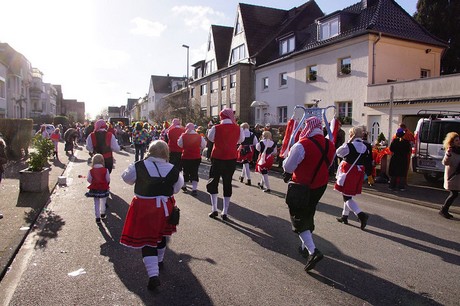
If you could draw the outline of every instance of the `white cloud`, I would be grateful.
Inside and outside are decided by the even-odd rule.
[[[222,12],[216,11],[210,7],[198,6],[173,6],[172,11],[175,15],[180,16],[184,19],[185,24],[190,30],[194,30],[201,29],[209,32],[210,25],[217,22],[215,21],[223,18],[224,20],[225,16]]]
[[[140,17],[135,18],[130,21],[135,24],[135,28],[133,28],[130,32],[136,35],[141,35],[151,37],[160,37],[161,35],[167,27],[167,26],[158,22],[153,22],[146,19],[144,19]]]

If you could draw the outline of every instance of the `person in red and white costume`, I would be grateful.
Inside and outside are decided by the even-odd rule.
[[[372,152],[369,152],[368,148],[363,141],[363,131],[361,127],[354,127],[349,130],[350,142],[345,143],[336,150],[336,155],[343,159],[338,167],[337,174],[337,179],[342,175],[347,175],[342,185],[335,184],[334,189],[342,193],[344,202],[342,216],[336,219],[341,223],[348,224],[348,218],[350,210],[354,212],[360,221],[362,231],[366,227],[369,216],[360,209],[353,196],[361,194],[365,171],[365,167],[366,159],[372,159]]]
[[[185,132],[179,137],[178,142],[178,146],[183,149],[181,160],[182,159],[183,172],[184,178],[184,184],[182,188],[183,192],[187,190],[186,183],[191,180],[192,183],[192,190],[191,194],[196,197],[197,193],[197,188],[199,179],[198,172],[199,167],[201,163],[201,150],[206,147],[206,140],[201,135],[196,132],[194,123],[188,123],[185,128]]]
[[[128,209],[120,239],[120,243],[128,247],[142,250],[143,261],[149,277],[148,289],[153,290],[160,285],[159,270],[163,263],[167,242],[166,238],[176,232],[176,226],[167,222],[175,204],[174,196],[184,184],[182,173],[173,165],[168,162],[169,150],[167,143],[161,140],[154,140],[149,146],[147,158],[138,161],[130,165],[122,174],[122,178],[128,185],[134,185],[134,196]]]
[[[107,131],[107,125],[104,119],[100,119],[96,121],[94,131],[87,137],[86,146],[87,150],[92,154],[98,153],[103,155],[106,169],[107,168],[111,174],[114,162],[113,157],[113,152],[120,152],[120,147],[116,138],[112,133]]]
[[[277,147],[276,143],[272,139],[272,135],[270,131],[264,131],[262,134],[261,140],[256,146],[256,150],[260,153],[256,165],[255,171],[261,174],[261,179],[258,185],[265,192],[270,193],[271,191],[269,181],[268,172],[271,168],[273,164],[275,157],[277,153]]]
[[[318,262],[325,256],[317,249],[313,240],[312,233],[315,227],[314,222],[314,217],[316,210],[316,206],[326,190],[329,176],[329,168],[335,153],[335,146],[330,140],[325,138],[322,129],[321,121],[316,117],[311,117],[306,120],[306,125],[300,134],[299,139],[291,148],[287,157],[283,163],[284,175],[284,181],[287,182],[291,179],[293,184],[307,186],[307,189],[301,188],[305,194],[296,194],[300,200],[288,205],[292,224],[294,232],[298,234],[302,244],[300,251],[303,256],[307,258],[307,262],[304,268],[305,272],[313,269]]]
[[[91,184],[87,187],[89,190],[85,195],[88,197],[93,197],[94,201],[95,217],[96,223],[100,224],[102,219],[106,219],[106,202],[110,192],[109,193],[110,174],[107,168],[105,168],[104,161],[104,157],[100,154],[95,154],[92,158],[92,167],[89,171],[87,177],[87,181]]]
[[[166,137],[165,141],[168,143],[169,149],[169,162],[175,166],[181,171],[182,170],[181,159],[183,149],[178,146],[178,140],[181,135],[185,132],[185,128],[181,124],[180,119],[174,118],[172,121],[171,125],[166,132]]]
[[[221,216],[224,221],[228,221],[228,211],[230,200],[232,193],[232,178],[236,167],[237,153],[237,145],[244,141],[245,136],[242,128],[236,124],[232,108],[224,108],[219,115],[221,120],[219,124],[213,126],[208,132],[208,139],[214,143],[213,149],[211,153],[211,166],[209,174],[209,180],[206,186],[211,198],[212,211],[208,217],[215,218],[218,216],[217,201],[219,180],[222,176],[223,184],[223,207]]]
[[[242,163],[242,172],[240,176],[240,183],[247,179],[246,185],[251,186],[250,165],[248,164],[252,161],[254,153],[254,149],[258,142],[256,135],[249,130],[249,125],[246,121],[239,126],[243,129],[243,131],[245,138],[241,144],[238,149],[238,153],[237,162]]]

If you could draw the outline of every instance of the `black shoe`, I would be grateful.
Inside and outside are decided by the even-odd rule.
[[[440,215],[447,219],[452,219],[453,217],[453,215],[444,210],[441,209],[439,212]]]
[[[319,261],[323,259],[324,256],[316,247],[314,253],[308,256],[306,265],[305,265],[304,269],[305,271],[309,271],[313,269]]]
[[[214,211],[210,213],[207,215],[211,218],[216,219],[218,216],[218,212],[216,211]]]
[[[95,220],[97,224],[101,224],[101,218],[96,218]]]
[[[101,219],[106,219],[106,214],[101,214]]]
[[[348,224],[348,216],[343,215],[342,217],[338,218],[336,218],[337,221],[344,224]]]
[[[163,262],[158,262],[158,266],[160,271],[164,268],[164,262],[162,261]]]
[[[3,214],[0,214],[0,219],[4,218],[3,217]]]
[[[181,188],[185,193],[187,191],[187,187],[185,186],[181,187]]]
[[[197,196],[197,190],[192,190],[191,195],[193,196]]]
[[[159,285],[160,287],[160,281],[158,276],[152,276],[154,277],[150,277],[148,284],[148,286],[147,286],[149,290],[155,290]]]
[[[260,189],[263,189],[263,183],[258,182],[258,185]]]
[[[250,186],[252,185],[250,178],[249,180],[248,178],[247,183],[244,184]]]
[[[267,193],[271,193],[271,190],[269,189],[264,189],[263,192]]]
[[[229,219],[227,215],[226,214],[222,214],[221,217],[223,221],[229,221]]]
[[[369,216],[363,212],[360,212],[358,215],[359,221],[360,219],[361,224],[360,228],[363,230],[364,230],[367,224],[367,222],[369,218]]]
[[[241,183],[243,182],[244,178],[243,176],[240,176],[239,179]]]
[[[309,255],[308,250],[306,248],[302,248],[302,246],[299,246],[298,251],[302,257],[303,257],[307,259]]]

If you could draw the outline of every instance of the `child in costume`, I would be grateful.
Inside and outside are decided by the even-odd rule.
[[[100,154],[95,154],[92,158],[92,169],[90,169],[87,176],[87,180],[90,184],[88,187],[89,191],[85,195],[88,197],[94,197],[94,204],[96,223],[101,225],[101,218],[104,219],[106,218],[106,213],[105,215],[107,197],[109,196],[109,192],[110,174],[108,170],[104,165],[104,157]]]
[[[277,153],[277,148],[276,144],[272,139],[272,134],[268,131],[264,131],[262,134],[262,139],[256,146],[256,150],[260,152],[258,160],[256,164],[256,172],[262,173],[261,179],[258,185],[264,192],[271,193],[270,186],[268,176],[268,172],[271,168],[273,164],[275,157]]]

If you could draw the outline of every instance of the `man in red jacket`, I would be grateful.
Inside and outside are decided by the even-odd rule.
[[[283,164],[284,172],[284,179],[286,183],[291,179],[286,196],[286,203],[288,204],[293,230],[299,237],[302,242],[301,253],[308,260],[303,270],[308,271],[314,268],[316,264],[323,258],[323,254],[316,248],[312,237],[312,233],[314,229],[314,217],[318,203],[325,191],[327,186],[329,175],[328,170],[333,160],[335,152],[335,147],[333,143],[324,137],[321,122],[317,117],[311,117],[306,120],[306,125],[299,137],[299,141],[294,144]]]
[[[209,176],[209,180],[207,184],[207,190],[211,198],[212,211],[208,216],[215,219],[218,215],[217,206],[218,184],[221,176],[223,181],[223,207],[221,216],[224,221],[229,220],[227,215],[232,191],[232,186],[231,181],[236,168],[237,152],[237,145],[245,140],[245,136],[243,130],[240,126],[236,124],[232,108],[224,108],[219,115],[221,120],[220,124],[213,126],[208,132],[208,139],[214,143],[211,155],[211,166]]]
[[[182,188],[183,192],[187,191],[186,184],[190,180],[192,183],[192,190],[191,194],[196,197],[197,193],[197,187],[199,179],[198,172],[199,166],[201,162],[201,151],[206,145],[206,140],[199,134],[195,131],[195,127],[193,123],[188,123],[185,128],[185,132],[179,138],[177,143],[183,150],[181,159],[182,159],[183,172],[184,178],[184,184]]]
[[[183,149],[178,146],[178,139],[185,131],[184,127],[181,124],[180,119],[174,118],[172,121],[171,125],[166,132],[165,140],[168,144],[169,150],[170,151],[169,158],[169,162],[172,164],[180,171],[182,170],[181,157]]]

